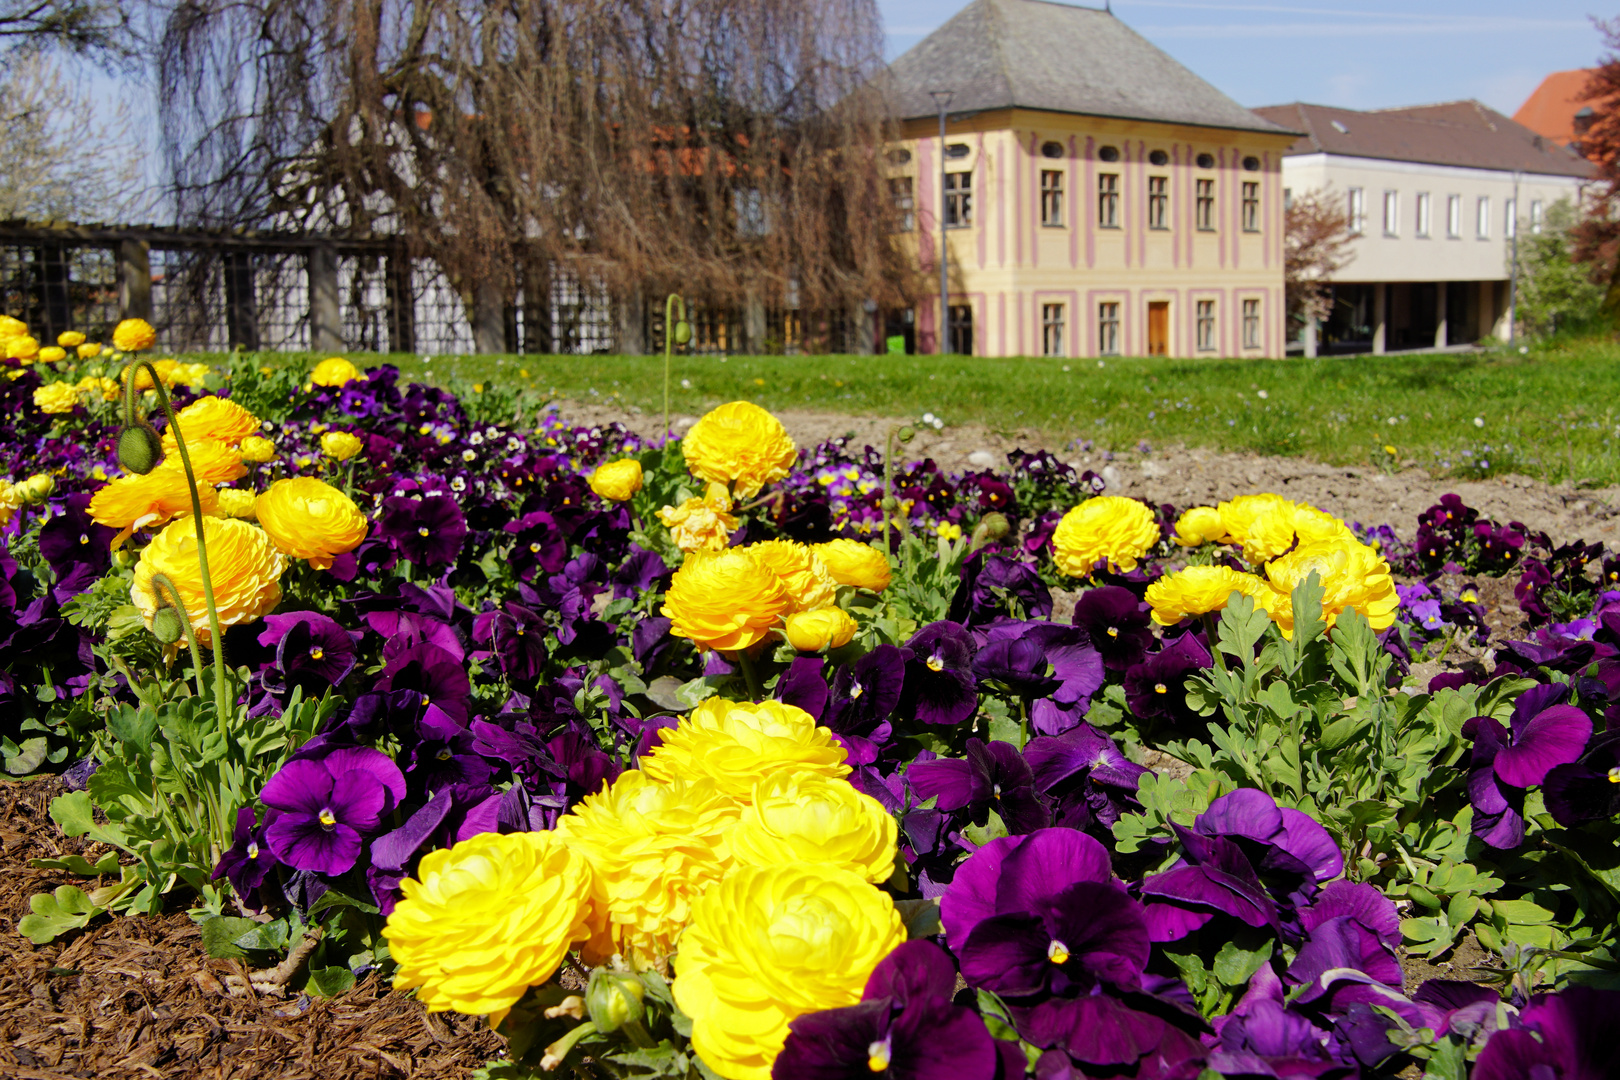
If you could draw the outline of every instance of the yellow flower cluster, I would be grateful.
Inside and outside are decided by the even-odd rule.
[[[635,769],[580,802],[550,833],[481,835],[423,858],[419,881],[409,881],[384,933],[402,970],[396,985],[417,988],[427,1008],[502,1014],[530,987],[549,978],[572,946],[590,963],[616,952],[638,967],[662,967],[675,952],[674,994],[694,1023],[693,1045],[715,1074],[738,1080],[766,1080],[794,1016],[855,1003],[876,964],[905,939],[903,925],[890,899],[874,885],[890,877],[897,855],[897,825],[880,804],[848,783],[844,751],[806,712],[778,702],[744,703],[709,699],[685,717]]]
[[[1267,493],[1237,497],[1216,507],[1194,507],[1177,520],[1175,542],[1186,548],[1219,542],[1240,546],[1243,558],[1258,572],[1246,573],[1222,565],[1192,566],[1154,581],[1145,594],[1155,621],[1166,626],[1223,609],[1235,592],[1253,598],[1289,637],[1293,630],[1292,592],[1315,571],[1322,585],[1324,621],[1330,628],[1345,611],[1356,610],[1365,616],[1376,631],[1392,625],[1398,602],[1388,565],[1375,549],[1360,542],[1342,521],[1316,508]]]
[[[732,504],[723,484],[711,483],[703,497],[686,499],[680,506],[665,506],[658,511],[659,520],[668,528],[675,543],[683,552],[720,551],[729,545],[731,535],[740,523],[731,512]]]
[[[840,584],[859,584],[880,589],[888,584],[887,556],[849,540],[813,547],[784,539],[714,551],[692,551],[674,575],[665,597],[663,614],[672,620],[672,634],[690,639],[702,650],[715,649],[727,654],[750,650],[781,633],[800,651],[820,651],[848,644],[858,629],[852,617],[836,603]],[[824,550],[833,555],[841,570],[837,574],[820,556]]]
[[[682,448],[689,471],[704,480],[729,486],[736,498],[754,497],[765,485],[786,477],[796,458],[796,445],[780,422],[766,410],[746,401],[735,401],[717,407],[695,423],[683,439]]]
[[[1064,515],[1053,534],[1054,557],[1058,568],[1070,576],[1089,577],[1100,563],[1117,572],[1129,572],[1159,539],[1160,530],[1152,511],[1140,501],[1117,496],[1096,496],[1083,502]]]

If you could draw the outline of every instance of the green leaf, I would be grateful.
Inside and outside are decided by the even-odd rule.
[[[307,987],[309,991],[317,996],[329,998],[336,997],[351,990],[355,984],[355,975],[346,967],[334,966],[315,969],[310,971]]]
[[[335,890],[329,890],[309,908],[308,916],[312,921],[316,915],[335,907],[351,907],[368,914],[375,914],[379,911],[378,907],[345,895]]]
[[[200,934],[207,955],[213,958],[225,959],[242,958],[246,956],[244,949],[236,944],[235,939],[256,928],[258,924],[253,919],[223,916],[215,916],[204,921],[200,927]]]
[[[270,951],[280,951],[287,948],[291,935],[289,926],[285,920],[279,919],[268,923],[260,923],[253,921],[251,926],[234,939],[234,944],[244,949]]]
[[[1261,640],[1271,623],[1269,615],[1250,598],[1235,591],[1229,598],[1218,626],[1217,635],[1221,651],[1235,658],[1246,667],[1254,664],[1254,646]]]
[[[1555,913],[1528,900],[1491,900],[1490,904],[1494,912],[1510,923],[1525,924],[1538,924],[1551,923],[1555,917]]]
[[[1290,651],[1293,658],[1292,666],[1296,668],[1307,647],[1323,633],[1325,626],[1322,613],[1322,608],[1325,591],[1317,571],[1313,570],[1294,589],[1291,597],[1294,625]]]
[[[894,905],[901,918],[906,929],[908,940],[931,936],[941,932],[940,907],[937,899],[895,900]]]
[[[95,828],[90,792],[81,790],[57,797],[50,804],[50,816],[63,830],[66,835],[72,837],[82,836]]]
[[[31,914],[23,916],[17,924],[18,931],[36,945],[44,944],[65,933],[84,926],[93,918],[104,913],[106,909],[96,906],[82,890],[70,885],[62,885],[50,894],[34,894],[29,901]]]
[[[158,726],[158,717],[152,709],[125,707],[109,715],[106,721],[107,731],[121,742],[140,752],[147,752]]]
[[[1322,751],[1331,752],[1342,747],[1369,725],[1372,717],[1365,715],[1347,715],[1334,720],[1325,727],[1317,741]]]
[[[117,852],[107,852],[94,864],[89,863],[84,857],[76,854],[67,856],[61,859],[35,859],[30,861],[29,865],[34,868],[60,870],[86,877],[91,877],[117,873],[119,869],[118,856]]]
[[[1245,987],[1251,978],[1272,955],[1274,943],[1270,937],[1246,931],[1223,944],[1215,957],[1212,970],[1216,978],[1224,985],[1230,987]],[[1240,944],[1238,938],[1258,942],[1252,945]]]

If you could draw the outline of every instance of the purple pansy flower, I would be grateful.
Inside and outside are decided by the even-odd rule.
[[[1208,649],[1195,633],[1188,632],[1130,668],[1124,676],[1123,686],[1128,706],[1134,715],[1145,720],[1161,720],[1177,727],[1196,727],[1206,722],[1187,702],[1185,684],[1189,677],[1211,666],[1213,659]]]
[[[1077,727],[1058,736],[1043,736],[1030,741],[1023,754],[1033,773],[1036,789],[1053,799],[1054,824],[1085,829],[1095,822],[1110,829],[1123,813],[1139,806],[1135,796],[1141,777],[1149,770],[1128,760],[1111,739],[1082,721]]]
[[[969,1008],[951,1003],[957,974],[947,955],[925,939],[902,944],[877,965],[867,983],[861,1004],[802,1015],[792,1020],[788,1037],[772,1068],[772,1080],[855,1080],[878,1074],[905,1080],[996,1080],[1000,1055],[982,1020]]]
[[[236,894],[245,905],[252,906],[256,892],[278,861],[270,849],[262,826],[256,826],[255,814],[251,806],[238,809],[233,835],[233,845],[221,857],[211,875],[211,880],[218,880],[222,877],[228,878]]]
[[[982,846],[959,866],[951,885],[941,900],[941,919],[948,943],[953,950],[966,941],[978,923],[1000,913],[1026,911],[1078,883],[1108,883],[1114,881],[1108,851],[1094,838],[1071,829],[1049,828],[1023,836],[998,838]]]
[[[948,618],[968,626],[977,626],[1003,615],[1015,613],[1023,618],[1040,618],[1049,615],[1052,609],[1051,595],[1032,563],[980,551],[970,556],[961,566],[961,580],[950,604]]]
[[[974,650],[972,638],[960,624],[941,620],[923,627],[905,645],[912,655],[906,666],[902,697],[897,708],[900,714],[926,724],[955,725],[971,717],[978,707],[977,684],[972,672]]]
[[[111,542],[118,530],[94,522],[86,511],[92,496],[80,493],[68,496],[62,508],[41,527],[38,537],[39,551],[50,565],[57,578],[51,593],[60,604],[89,588],[111,565]]]
[[[1605,820],[1620,814],[1620,731],[1609,731],[1594,737],[1578,762],[1557,765],[1548,772],[1542,783],[1547,810],[1559,824],[1570,827],[1592,820]]]
[[[508,680],[525,681],[534,679],[544,672],[548,654],[545,642],[547,626],[539,613],[526,605],[508,601],[498,609],[482,613],[475,621],[474,639],[490,644],[490,650]]]
[[[305,611],[265,617],[266,629],[257,636],[258,645],[275,648],[275,663],[262,674],[265,687],[278,695],[288,693],[295,687],[302,688],[306,696],[320,697],[327,689],[339,686],[353,669],[356,661],[356,649],[363,635],[345,629],[333,619],[316,612]]]
[[[260,799],[277,814],[267,820],[266,837],[276,857],[294,869],[336,876],[350,870],[359,858],[365,836],[375,831],[381,820],[406,794],[405,779],[396,765],[382,752],[367,748],[341,748],[318,759],[295,759],[287,762],[266,784]]]
[[[1559,993],[1536,995],[1520,1013],[1518,1027],[1494,1032],[1475,1063],[1471,1080],[1608,1080],[1620,1074],[1620,1042],[1612,1034],[1620,1022],[1620,992],[1573,985]]]
[[[1019,835],[1047,827],[1051,822],[1050,811],[1035,792],[1032,770],[1016,747],[1004,741],[985,742],[975,737],[967,739],[963,758],[914,762],[905,777],[920,801],[937,798],[936,808],[945,812],[964,811],[975,824],[984,825],[991,810],[995,810],[1010,834]]]
[[[1517,701],[1508,729],[1489,716],[1473,717],[1464,723],[1461,735],[1474,741],[1467,787],[1474,812],[1473,833],[1490,846],[1510,850],[1523,842],[1525,829],[1522,807],[1525,788],[1542,782],[1554,767],[1578,760],[1592,732],[1591,718],[1574,706],[1557,704],[1569,691],[1565,684],[1547,684],[1526,690]]]
[[[1086,591],[1077,599],[1072,619],[1073,624],[1083,629],[1109,670],[1122,672],[1142,661],[1154,641],[1148,606],[1128,589],[1118,586],[1103,586]]]
[[[438,646],[423,643],[410,646],[391,656],[386,648],[384,655],[387,662],[374,688],[380,691],[414,691],[418,696],[422,707],[432,704],[437,705],[459,721],[466,721],[471,685],[466,669],[457,658]]]
[[[469,531],[463,514],[455,499],[445,495],[433,495],[420,499],[392,495],[384,500],[376,531],[403,557],[419,568],[433,570],[448,567],[455,562]]]
[[[1254,789],[1239,789],[1214,800],[1206,811],[1195,819],[1193,831],[1206,837],[1224,837],[1237,843],[1275,898],[1293,908],[1304,904],[1316,894],[1318,884],[1338,877],[1344,870],[1343,854],[1326,829],[1303,811],[1279,806],[1269,795]]]
[[[1033,1045],[1046,1049],[1034,1067],[1037,1080],[1083,1080],[1099,1076],[1177,1078],[1198,1076],[1206,1052],[1197,1040],[1159,1016],[1135,1009],[1106,993],[1073,999],[1055,999],[1040,1003],[1019,1019],[1019,1034]]]

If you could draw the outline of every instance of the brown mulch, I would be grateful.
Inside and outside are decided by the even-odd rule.
[[[223,987],[229,976],[247,974],[238,962],[207,959],[196,924],[181,910],[156,918],[102,918],[45,946],[34,946],[16,931],[17,921],[29,911],[28,897],[63,884],[92,885],[63,872],[30,868],[27,861],[83,851],[93,862],[98,852],[62,835],[47,813],[49,801],[64,790],[57,779],[0,784],[0,1076],[28,1080],[93,1077],[99,1080],[312,1080],[316,1078],[462,1078],[497,1054],[503,1043],[477,1020],[450,1014],[429,1015],[413,997],[393,992],[373,975],[339,998],[228,996]]]

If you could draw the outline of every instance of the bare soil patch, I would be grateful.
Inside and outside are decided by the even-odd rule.
[[[930,457],[950,472],[1004,467],[1009,450],[1048,450],[1081,470],[1090,469],[1106,477],[1109,492],[1182,507],[1211,504],[1242,494],[1269,490],[1363,525],[1389,524],[1406,539],[1415,533],[1417,516],[1450,491],[1487,516],[1500,522],[1517,521],[1546,532],[1560,543],[1576,540],[1620,542],[1620,487],[1580,489],[1567,485],[1553,486],[1521,475],[1470,481],[1438,478],[1415,466],[1391,474],[1369,467],[1332,466],[1296,457],[1273,457],[1170,445],[1110,453],[1027,429],[993,430],[978,425],[946,426],[942,431],[916,424],[916,436],[902,451],[907,460]],[[899,422],[892,418],[789,411],[776,414],[801,447],[847,435],[856,446],[886,447],[889,431]],[[563,400],[558,404],[564,418],[585,425],[618,421],[643,434],[657,430],[659,418],[640,410]],[[682,415],[670,418],[675,431],[684,431],[697,417]]]

